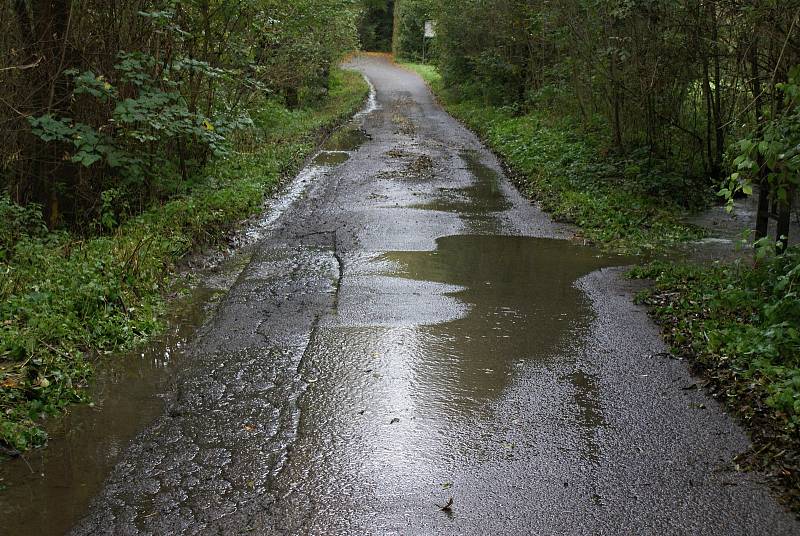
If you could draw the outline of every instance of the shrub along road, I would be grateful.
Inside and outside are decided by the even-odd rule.
[[[635,284],[622,278],[624,259],[571,243],[572,229],[555,223],[517,192],[479,140],[438,107],[422,80],[380,58],[364,57],[352,61],[377,87],[377,108],[355,119],[364,141],[356,151],[324,153],[312,166],[316,179],[291,186],[297,200],[269,225],[250,262],[190,347],[190,358],[166,411],[129,446],[74,534],[400,533],[407,534],[539,533],[796,534],[800,526],[774,499],[760,475],[736,472],[732,459],[749,447],[746,435],[714,400],[698,390],[684,363],[660,357],[667,349],[643,308],[630,304]]]

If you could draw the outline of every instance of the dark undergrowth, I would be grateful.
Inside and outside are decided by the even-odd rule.
[[[282,179],[296,171],[318,144],[322,135],[351,116],[364,101],[369,89],[359,74],[339,70],[334,74],[329,95],[313,107],[291,111],[276,103],[270,103],[254,115],[255,127],[235,142],[242,149],[211,163],[184,193],[116,225],[113,232],[83,238],[65,231],[48,232],[37,207],[22,208],[11,203],[8,197],[0,197],[0,444],[7,452],[22,451],[46,442],[46,434],[40,425],[42,416],[61,412],[70,404],[83,401],[97,358],[134,345],[161,330],[166,293],[175,282],[175,266],[186,254],[224,241],[242,221],[260,210],[266,196],[275,191]]]

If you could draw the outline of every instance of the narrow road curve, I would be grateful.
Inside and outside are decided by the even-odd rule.
[[[336,137],[292,187],[296,199],[275,221],[270,220],[252,258],[210,322],[201,329],[168,410],[135,440],[73,534],[799,534],[800,525],[778,504],[758,475],[735,472],[731,460],[749,446],[745,435],[719,405],[696,388],[683,363],[663,357],[666,349],[644,311],[630,304],[631,289],[615,266],[626,262],[568,242],[569,232],[521,197],[480,142],[439,107],[420,78],[378,57],[361,57],[351,61],[376,87],[376,104]]]

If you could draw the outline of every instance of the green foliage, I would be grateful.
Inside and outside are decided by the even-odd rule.
[[[274,190],[282,177],[295,171],[314,148],[320,132],[348,117],[361,105],[369,90],[359,74],[333,71],[330,95],[315,107],[289,111],[273,101],[265,104],[250,129],[255,142],[246,152],[233,150],[219,157],[194,178],[189,191],[118,225],[113,210],[119,191],[104,191],[103,226],[114,231],[112,235],[83,239],[64,232],[47,232],[36,207],[18,207],[5,196],[0,197],[0,310],[0,442],[22,451],[40,444],[47,438],[39,426],[40,415],[56,413],[72,402],[83,401],[93,362],[97,357],[135,344],[161,329],[164,293],[173,282],[170,274],[182,256],[200,246],[220,242],[243,219],[260,210],[265,196]]]
[[[494,2],[487,0],[469,0],[461,2],[435,2],[437,61],[446,86],[463,98],[479,100],[496,105],[519,103],[530,86],[527,79],[527,70],[536,68],[528,63],[532,59],[529,48],[535,44],[527,42],[537,29],[532,25],[536,14],[542,7],[523,0],[512,0],[504,2]]]
[[[6,96],[0,110],[0,122],[9,133],[0,144],[1,184],[21,203],[34,202],[42,205],[49,227],[63,226],[89,233],[109,228],[110,218],[98,224],[98,219],[113,212],[118,223],[136,215],[152,204],[186,192],[191,182],[209,160],[227,151],[234,132],[250,128],[249,112],[268,97],[293,109],[320,104],[330,91],[331,72],[345,54],[357,48],[356,23],[361,3],[351,0],[218,0],[178,2],[171,0],[133,0],[111,9],[101,0],[88,0],[77,3],[44,4],[21,2],[1,8],[0,27],[7,38],[0,45],[0,54],[16,64],[47,57],[55,61],[37,62],[37,69],[0,68],[0,77]],[[116,192],[114,199],[123,200],[108,210],[108,191]]]
[[[40,237],[47,233],[47,228],[41,216],[41,209],[35,205],[30,205],[23,207],[12,202],[7,195],[0,195],[0,262],[10,260],[17,243],[24,238],[32,236]]]
[[[395,7],[395,0],[362,0],[363,7],[358,26],[358,31],[362,49],[367,51],[390,52],[392,48],[393,18]]]
[[[421,76],[426,83],[428,83],[437,95],[443,92],[441,75],[436,67],[432,65],[403,62],[399,62],[400,65],[415,72]]]
[[[784,108],[779,114],[765,121],[746,137],[737,141],[731,149],[732,167],[735,171],[729,176],[729,184],[719,191],[719,195],[727,199],[729,209],[733,208],[734,196],[738,191],[751,196],[753,192],[753,182],[757,182],[762,176],[767,182],[771,191],[780,203],[785,204],[789,202],[791,193],[800,186],[800,65],[790,70],[788,82],[775,85],[784,98]]]
[[[421,61],[424,54],[426,61],[435,59],[437,38],[424,38],[424,25],[427,20],[433,20],[435,11],[435,2],[431,0],[398,0],[395,9],[395,28],[392,48],[396,58],[405,61]]]
[[[458,2],[432,0],[433,16],[437,24],[436,60],[446,88],[459,99],[480,101],[490,105],[513,105],[522,110],[557,110],[590,128],[600,117],[611,132],[609,147],[621,155],[644,148],[678,182],[690,183],[705,191],[710,186],[717,188],[725,173],[724,153],[729,137],[748,130],[763,117],[783,108],[793,84],[788,67],[800,62],[800,49],[794,41],[794,17],[799,1],[750,3],[607,0],[546,1],[542,0],[466,0]],[[786,131],[777,136],[786,139]]]
[[[668,328],[665,333],[676,351],[694,357],[702,364],[723,374],[730,396],[738,398],[747,416],[752,417],[764,403],[769,408],[770,418],[786,431],[796,434],[800,429],[800,279],[800,248],[789,248],[784,255],[771,257],[752,267],[744,264],[705,266],[659,262],[635,269],[632,273],[633,277],[655,279],[655,287],[640,298],[651,306],[657,319]]]
[[[116,188],[137,189],[145,182],[158,179],[164,174],[174,173],[174,166],[170,166],[169,159],[174,147],[179,146],[197,154],[208,152],[218,156],[226,150],[226,134],[249,124],[249,118],[243,117],[231,120],[223,116],[211,118],[199,111],[191,111],[188,102],[178,90],[181,73],[187,70],[203,73],[207,76],[233,75],[220,69],[212,69],[206,64],[185,59],[176,61],[164,68],[158,81],[152,75],[156,59],[143,53],[122,53],[114,71],[119,86],[112,85],[104,76],[88,72],[79,73],[71,72],[74,82],[73,96],[85,95],[97,101],[96,106],[110,105],[113,111],[103,124],[94,126],[49,114],[28,118],[32,133],[45,142],[59,142],[72,145],[70,161],[88,168],[94,165],[104,165],[124,180]]]

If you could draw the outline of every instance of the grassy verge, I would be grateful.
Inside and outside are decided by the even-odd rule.
[[[793,509],[800,512],[800,333],[800,250],[794,248],[781,257],[769,259],[754,266],[741,261],[730,265],[657,262],[633,269],[631,276],[655,280],[654,286],[639,297],[660,325],[675,354],[687,358],[708,381],[715,394],[741,416],[753,436],[754,449],[737,461],[742,465],[767,470],[778,477]],[[402,64],[424,77],[448,111],[478,133],[511,168],[522,191],[559,219],[576,223],[588,239],[611,248],[628,252],[661,251],[676,243],[701,236],[701,231],[679,223],[685,207],[676,205],[671,198],[683,196],[699,206],[704,200],[680,185],[680,179],[657,167],[646,173],[636,158],[621,159],[602,155],[602,149],[607,143],[600,134],[579,129],[566,118],[548,117],[537,112],[520,115],[514,110],[451,98],[434,66]]]
[[[686,207],[677,204],[674,199],[686,199],[700,205],[705,199],[705,192],[691,191],[693,185],[684,183],[682,178],[666,171],[663,166],[647,164],[645,155],[613,157],[606,154],[607,141],[601,130],[591,131],[578,128],[570,118],[558,117],[535,111],[521,114],[516,108],[489,106],[480,101],[454,99],[443,86],[435,67],[416,64],[400,64],[422,75],[448,111],[481,137],[508,165],[519,188],[528,197],[539,201],[544,209],[558,220],[577,224],[585,238],[604,247],[628,253],[637,253],[662,250],[677,243],[702,236],[702,231],[680,222]]]
[[[47,232],[37,210],[19,208],[0,196],[0,447],[21,451],[44,443],[47,434],[38,426],[43,414],[56,414],[72,403],[82,401],[97,357],[137,344],[160,329],[165,304],[164,295],[174,278],[170,275],[180,258],[202,246],[223,241],[242,220],[259,211],[266,196],[273,192],[283,177],[295,172],[317,145],[321,134],[350,117],[362,104],[369,89],[359,74],[336,70],[329,95],[317,106],[292,112],[274,103],[259,111],[255,118],[256,128],[237,144],[251,148],[212,163],[188,192],[123,223],[112,235],[81,239],[64,232]]]
[[[755,448],[740,459],[741,466],[750,466],[769,471],[783,482],[794,510],[800,511],[800,345],[800,249],[794,247],[781,256],[768,259],[754,266],[740,261],[727,265],[716,264],[708,266],[685,263],[656,262],[634,269],[631,276],[655,280],[655,285],[637,298],[649,306],[652,314],[661,326],[674,354],[686,357],[707,380],[715,395],[735,409],[751,432]]]

